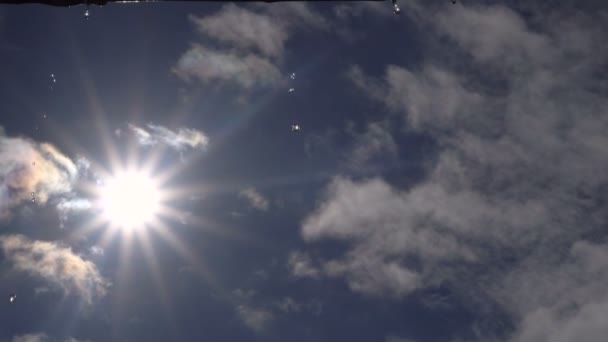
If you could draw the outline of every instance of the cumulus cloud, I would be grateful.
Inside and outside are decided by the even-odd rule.
[[[21,235],[2,235],[0,239],[0,247],[3,251],[5,257],[12,265],[14,269],[45,280],[69,294],[78,294],[86,304],[91,304],[97,299],[102,297],[106,294],[109,284],[100,274],[96,266],[92,263],[73,253],[71,249],[63,247],[51,242],[31,240]]]
[[[253,188],[248,188],[243,190],[239,193],[239,197],[246,199],[253,208],[263,211],[267,211],[269,207],[269,201],[261,194]]]
[[[354,291],[377,295],[405,296],[415,289],[446,283],[473,306],[493,301],[518,325],[511,338],[520,341],[601,340],[606,334],[602,318],[606,310],[604,245],[592,245],[588,237],[602,237],[608,214],[605,207],[608,159],[607,90],[601,77],[608,51],[601,42],[608,27],[601,14],[545,13],[532,29],[517,12],[502,6],[435,6],[411,2],[403,12],[428,31],[430,41],[442,38],[442,47],[431,47],[442,56],[429,56],[426,63],[416,68],[388,65],[383,76],[369,76],[360,67],[353,67],[348,74],[353,83],[403,121],[405,129],[428,135],[438,142],[436,162],[424,180],[404,190],[379,177],[357,181],[338,176],[328,187],[324,197],[302,225],[302,235],[309,243],[324,239],[343,240],[349,248],[342,256],[320,261],[319,276],[342,276]],[[444,54],[458,61],[438,65]]]
[[[206,147],[209,142],[209,138],[202,132],[196,129],[184,128],[180,128],[176,131],[173,131],[165,127],[159,125],[149,124],[144,128],[129,124],[129,128],[136,136],[140,144],[145,145],[150,145],[165,144],[179,151],[182,151],[188,149],[201,149]]]
[[[10,216],[12,208],[25,201],[31,201],[33,192],[36,203],[43,204],[47,202],[50,196],[63,194],[71,191],[72,184],[78,175],[78,168],[72,161],[51,144],[45,143],[37,143],[25,138],[15,138],[7,137],[0,129],[0,219],[4,219]]]

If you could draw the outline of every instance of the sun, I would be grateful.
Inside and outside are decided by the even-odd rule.
[[[158,186],[152,177],[142,172],[131,171],[118,174],[105,182],[100,194],[101,206],[105,219],[118,227],[126,229],[131,229],[144,226],[154,220],[158,213],[160,206],[160,195]]]

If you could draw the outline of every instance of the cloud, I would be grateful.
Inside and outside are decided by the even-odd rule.
[[[608,185],[608,144],[606,111],[608,90],[602,77],[608,52],[601,35],[608,27],[601,14],[549,12],[531,27],[517,12],[502,6],[442,6],[407,4],[403,12],[428,31],[428,49],[433,53],[422,66],[408,67],[388,64],[382,76],[371,76],[355,65],[348,73],[352,83],[402,121],[405,131],[425,135],[437,141],[436,161],[422,182],[403,189],[380,177],[355,181],[342,175],[332,180],[318,206],[303,222],[301,233],[308,243],[329,239],[343,241],[348,249],[340,256],[319,261],[318,277],[343,277],[353,291],[373,295],[403,297],[417,289],[439,285],[448,286],[478,312],[504,311],[516,326],[511,338],[516,341],[602,340],[607,332],[600,322],[605,312],[606,246],[589,242],[606,239],[605,229],[608,214],[605,190]],[[492,332],[479,332],[484,341]],[[441,47],[433,44],[441,38]]]
[[[285,313],[296,313],[309,312],[315,315],[320,315],[323,309],[323,304],[320,300],[313,299],[306,301],[298,301],[293,298],[289,297],[285,297],[276,303],[277,308]]]
[[[261,308],[256,308],[245,305],[239,305],[237,308],[237,312],[239,316],[245,325],[256,332],[260,332],[266,329],[271,322],[273,318],[273,314],[269,311]]]
[[[7,137],[0,129],[0,219],[7,219],[11,213],[11,209],[25,201],[31,201],[33,192],[37,204],[45,204],[50,196],[59,195],[70,192],[72,185],[78,174],[78,168],[71,160],[60,152],[53,145],[46,143],[37,143],[25,138],[15,138]]]
[[[364,132],[359,134],[355,134],[355,141],[353,147],[348,159],[351,168],[358,169],[368,168],[376,161],[380,158],[384,160],[396,158],[398,151],[398,147],[392,135],[386,122],[374,122],[368,124]]]
[[[246,89],[256,86],[271,86],[277,84],[280,80],[281,74],[277,66],[267,59],[254,54],[248,53],[243,54],[232,51],[225,51],[208,48],[194,42],[188,51],[181,56],[173,70],[173,72],[185,81],[189,82],[194,79],[205,83],[223,81],[241,86]]]
[[[236,304],[235,309],[238,316],[245,325],[256,332],[263,332],[273,320],[274,316],[271,311],[261,306],[253,304],[254,297],[257,293],[253,290],[249,289],[240,289],[240,288],[233,291],[234,300]]]
[[[414,342],[414,340],[409,339],[393,335],[388,335],[390,336],[387,336],[385,341],[388,342]]]
[[[381,2],[356,2],[354,3],[342,3],[337,5],[333,7],[334,14],[338,19],[343,20],[347,20],[353,18],[357,18],[366,15],[371,14],[378,15],[384,17],[394,16],[392,9],[385,4]]]
[[[198,81],[204,84],[213,83],[225,83],[235,85],[245,89],[250,89],[257,86],[270,87],[278,85],[281,80],[280,66],[286,43],[296,30],[306,28],[327,30],[330,26],[327,20],[320,14],[313,10],[306,3],[290,3],[286,4],[260,5],[245,8],[230,4],[224,6],[216,13],[203,17],[191,15],[190,20],[203,35],[220,43],[218,48],[210,48],[209,44],[195,43],[181,56],[171,71],[186,82]]]
[[[283,54],[284,45],[288,37],[285,24],[265,14],[259,14],[232,4],[228,4],[215,14],[202,18],[193,15],[189,18],[196,26],[199,32],[203,33],[220,41],[231,43],[240,48],[254,48],[260,53],[269,57],[277,57]]]
[[[253,208],[263,211],[267,211],[269,207],[269,202],[266,198],[253,188],[248,188],[243,190],[239,193],[239,197],[246,199]]]
[[[3,251],[6,259],[11,262],[14,269],[45,280],[61,289],[67,294],[75,293],[81,297],[85,303],[91,304],[97,299],[102,297],[106,294],[109,284],[100,274],[96,266],[92,263],[73,253],[71,249],[63,247],[51,242],[31,240],[21,235],[2,235],[0,239],[0,247]]]
[[[290,271],[294,276],[299,277],[315,278],[319,276],[319,270],[313,266],[312,260],[307,254],[300,252],[297,251],[290,253],[288,260],[288,267]]]
[[[331,22],[319,12],[313,9],[306,2],[284,2],[286,3],[268,4],[259,3],[255,5],[269,15],[290,28],[295,29],[297,28],[302,29],[329,30],[332,28]]]
[[[137,138],[140,144],[145,145],[150,145],[165,144],[179,151],[183,151],[187,149],[201,149],[206,147],[209,142],[209,138],[202,132],[195,129],[185,128],[179,128],[176,132],[159,125],[149,124],[144,128],[129,124],[129,127]]]
[[[71,213],[80,212],[88,210],[92,208],[92,203],[88,199],[80,198],[75,198],[71,199],[61,199],[59,203],[58,203],[56,207],[59,213],[60,221],[60,225],[62,229],[66,221],[67,221],[68,217]]]
[[[32,333],[30,334],[21,335],[15,336],[13,337],[12,342],[48,342],[50,341],[49,336],[43,333]]]
[[[12,342],[47,342],[60,341],[60,340],[55,339],[51,339],[47,334],[43,333],[29,333],[31,334],[18,335],[13,337]],[[66,342],[86,342],[89,340],[80,340],[73,337],[70,337],[66,339],[61,341]]]

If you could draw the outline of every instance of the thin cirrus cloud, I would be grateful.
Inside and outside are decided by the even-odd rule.
[[[63,247],[53,242],[32,240],[22,235],[1,235],[0,240],[0,246],[6,258],[15,270],[45,280],[65,293],[78,295],[84,303],[90,305],[105,295],[110,285],[108,281],[102,277],[95,265],[76,254],[69,248]]]
[[[607,94],[598,77],[608,56],[608,48],[601,43],[608,24],[597,14],[559,12],[544,16],[532,30],[518,13],[504,6],[437,6],[407,2],[403,11],[417,25],[427,30],[432,53],[425,64],[415,69],[389,64],[381,77],[368,75],[356,65],[348,72],[352,83],[373,100],[383,104],[392,117],[400,119],[405,129],[429,136],[438,142],[436,161],[423,181],[404,190],[379,177],[358,181],[340,175],[331,182],[318,206],[303,222],[301,233],[308,243],[328,239],[346,241],[350,247],[340,257],[318,260],[314,275],[343,278],[354,292],[400,298],[420,289],[442,284],[450,287],[471,306],[497,314],[506,312],[515,327],[508,339],[514,341],[535,341],[602,340],[607,332],[602,320],[608,308],[604,285],[608,280],[608,261],[602,241],[589,241],[589,236],[605,236],[606,194],[608,159],[608,121],[605,116]],[[289,256],[292,265],[309,265],[311,260]],[[438,50],[432,39],[449,41]],[[480,307],[480,302],[497,303],[495,308]],[[492,331],[479,331],[482,337],[492,338]],[[448,54],[454,63],[439,63]],[[420,260],[414,268],[406,261]],[[508,252],[508,260],[501,251]]]
[[[29,139],[18,137],[7,137],[0,126],[0,219],[5,219],[11,216],[11,209],[23,202],[31,201],[34,196],[36,204],[45,204],[51,196],[64,194],[71,191],[73,182],[77,178],[79,170],[78,166],[51,144],[45,143],[37,143]]]
[[[203,149],[208,145],[209,139],[204,133],[196,129],[184,128],[179,128],[176,132],[160,125],[148,124],[145,128],[129,124],[129,128],[134,134],[141,145],[152,145],[163,144],[171,147],[179,151],[183,151],[187,149]]]

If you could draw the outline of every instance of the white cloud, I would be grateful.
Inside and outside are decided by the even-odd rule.
[[[0,220],[9,217],[11,213],[11,209],[23,202],[30,201],[33,193],[37,204],[45,204],[51,196],[63,194],[71,191],[72,184],[78,175],[78,168],[71,160],[60,152],[53,146],[47,143],[39,144],[24,138],[9,138],[0,131]]]
[[[109,284],[100,274],[96,266],[92,263],[73,253],[71,249],[63,247],[51,242],[31,240],[21,235],[2,235],[0,239],[0,247],[3,251],[6,259],[11,263],[14,269],[45,280],[61,289],[66,293],[74,293],[80,296],[86,304],[91,304],[97,299],[102,297],[106,294]]]
[[[288,267],[291,273],[292,274],[297,277],[302,277],[315,278],[319,276],[319,270],[312,265],[312,260],[307,254],[300,252],[295,251],[295,252],[290,253],[288,261]]]
[[[192,149],[201,149],[206,147],[209,142],[209,138],[202,132],[196,129],[184,128],[180,128],[176,131],[173,131],[165,127],[159,125],[149,124],[144,128],[129,124],[129,127],[136,136],[140,144],[145,145],[165,144],[179,151],[182,151],[189,148]]]
[[[266,329],[271,322],[273,318],[273,314],[269,311],[265,309],[252,307],[245,305],[238,305],[237,308],[237,312],[239,316],[245,325],[256,332],[260,332]]]
[[[32,333],[30,334],[21,335],[15,336],[13,337],[12,342],[48,342],[50,341],[49,336],[43,333]]]
[[[503,67],[529,66],[546,61],[551,57],[553,50],[548,37],[530,30],[523,19],[516,13],[510,9],[500,5],[472,8],[461,6],[452,6],[446,11],[440,12],[435,19],[439,30],[453,39],[466,51],[479,61],[499,64]]]
[[[66,221],[67,221],[68,217],[71,213],[86,211],[92,208],[92,203],[88,199],[80,198],[75,198],[71,199],[63,199],[58,203],[56,208],[59,213],[61,227],[63,228]]]
[[[238,85],[246,89],[256,86],[270,86],[278,84],[281,78],[281,74],[278,68],[269,60],[255,54],[247,53],[243,54],[232,51],[217,50],[194,43],[190,49],[181,56],[173,70],[173,72],[185,81],[190,81],[196,79],[204,83],[212,82],[223,81]]]
[[[299,301],[293,298],[289,297],[285,297],[276,303],[277,308],[285,313],[296,313],[309,312],[315,315],[320,315],[323,309],[323,304],[320,300],[313,299],[306,301]]]
[[[347,20],[355,17],[359,17],[371,14],[378,15],[384,17],[394,16],[392,8],[383,2],[376,2],[367,1],[363,2],[343,3],[334,6],[333,10],[336,17],[341,20]]]
[[[277,57],[282,55],[285,43],[288,37],[287,27],[283,22],[264,14],[259,14],[232,4],[228,4],[215,14],[202,18],[195,16],[190,17],[191,21],[195,24],[198,30],[203,33],[220,41],[232,43],[240,48],[254,48],[259,52],[266,56],[273,57]]]
[[[385,160],[395,158],[398,152],[398,147],[393,137],[389,131],[387,122],[374,122],[368,124],[365,131],[363,133],[355,135],[355,142],[348,161],[351,167],[355,169],[362,169],[371,165],[373,161],[377,161],[379,157]]]
[[[354,291],[369,294],[403,296],[418,288],[440,284],[449,285],[472,306],[495,303],[519,325],[512,339],[520,341],[602,340],[606,334],[605,326],[607,266],[605,246],[585,242],[590,236],[603,237],[607,217],[605,188],[608,184],[608,150],[607,89],[601,76],[608,53],[602,37],[608,26],[599,15],[561,13],[544,15],[532,29],[516,12],[501,6],[438,6],[413,3],[403,12],[428,31],[428,39],[444,38],[441,49],[429,42],[440,56],[430,56],[421,67],[388,66],[383,77],[368,76],[358,67],[351,68],[349,75],[354,84],[402,118],[406,129],[426,134],[437,141],[437,161],[423,181],[406,189],[396,188],[380,177],[356,182],[339,176],[328,186],[327,193],[302,225],[302,236],[309,242],[330,239],[345,241],[349,248],[342,256],[319,261],[318,276],[342,276]],[[452,56],[452,63],[436,64],[446,55]]]
[[[243,190],[239,193],[239,197],[246,199],[253,208],[263,211],[267,211],[269,207],[269,201],[261,194],[253,188],[248,188]]]
[[[387,336],[385,341],[388,342],[414,342],[414,340],[409,339],[393,335],[388,335],[390,336]]]
[[[255,5],[266,12],[270,16],[274,18],[278,21],[291,28],[324,30],[328,30],[332,28],[330,21],[319,12],[313,9],[306,2],[286,2],[282,3],[265,4],[259,3]]]
[[[31,334],[17,335],[13,337],[12,342],[45,342],[60,341],[56,339],[51,339],[47,334],[43,333],[29,333]],[[73,337],[70,337],[61,341],[68,342],[91,342],[87,340],[80,340]]]
[[[244,8],[229,4],[216,13],[205,17],[190,16],[191,21],[202,34],[220,42],[220,48],[212,48],[202,43],[192,43],[190,49],[181,56],[172,70],[179,77],[188,83],[195,80],[205,84],[212,82],[217,83],[226,83],[249,89],[257,86],[270,87],[278,85],[281,79],[280,67],[286,44],[296,29],[310,28],[327,30],[330,26],[327,20],[320,14],[313,10],[306,3],[285,3],[287,4],[260,5]]]

